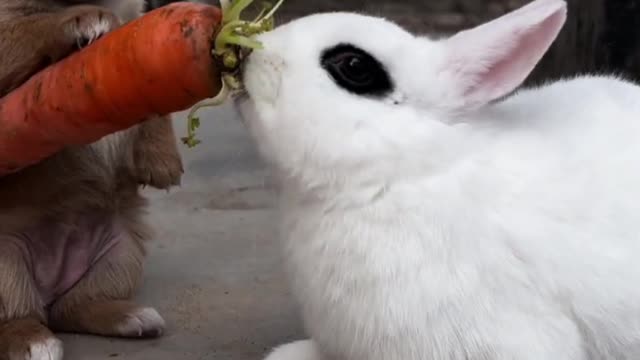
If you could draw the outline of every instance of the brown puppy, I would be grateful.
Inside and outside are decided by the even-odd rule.
[[[137,305],[129,301],[142,276],[145,242],[151,235],[142,218],[146,203],[139,193],[140,184],[163,189],[179,184],[182,172],[182,165],[170,118],[157,116],[134,128],[106,137],[92,145],[69,148],[36,165],[14,174],[0,178],[0,360],[61,360],[63,346],[51,331],[68,331],[108,336],[139,337],[160,335],[164,327],[164,320],[154,309]],[[1,0],[0,5],[0,96],[18,86],[43,67],[62,58],[122,23],[140,15],[144,0],[102,0],[91,4],[66,0]]]

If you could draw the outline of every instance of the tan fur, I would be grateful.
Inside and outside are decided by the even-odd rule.
[[[73,289],[57,301],[50,310],[50,325],[54,330],[69,332],[89,332],[96,335],[113,336],[123,335],[116,330],[138,306],[126,300],[130,298],[142,279],[144,251],[142,243],[149,235],[149,230],[144,223],[135,223],[135,216],[130,216],[128,225],[130,236],[128,241],[120,243],[117,247],[112,250],[110,255],[97,264]]]
[[[117,334],[122,321],[141,308],[128,301],[141,281],[145,252],[143,243],[151,237],[151,231],[142,219],[147,202],[139,193],[140,184],[163,189],[179,184],[183,169],[170,118],[157,116],[149,119],[140,126],[106,137],[92,145],[68,148],[40,163],[17,173],[0,178],[0,298],[0,360],[8,358],[10,352],[28,348],[29,344],[43,336],[53,336],[43,325],[50,325],[52,329],[104,335],[125,336],[159,335],[160,331],[143,334]],[[110,10],[102,7],[43,0],[2,0],[0,7],[0,94],[7,93],[43,67],[64,57],[77,48],[78,34],[87,33],[83,27],[95,25],[95,19],[116,19]],[[128,236],[109,252],[67,293],[55,301],[50,309],[44,309],[32,282],[31,266],[18,246],[2,240],[30,225],[49,219],[73,224],[75,216],[93,211],[105,214],[105,221],[117,221],[124,224]],[[137,0],[113,0],[113,10],[127,20],[142,9],[142,2]],[[110,6],[108,0],[95,3]]]
[[[0,251],[0,273],[3,279],[0,283],[0,294],[0,320],[8,319],[33,318],[42,321],[46,321],[46,316],[36,290],[31,280],[29,264],[25,263],[22,258],[18,245],[11,242],[4,242],[0,237],[0,244],[2,244],[2,251]],[[2,334],[2,327],[0,327],[0,334]],[[0,335],[0,339],[5,338]]]

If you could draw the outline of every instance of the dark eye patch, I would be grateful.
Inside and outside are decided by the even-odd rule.
[[[367,96],[383,96],[388,94],[393,91],[393,85],[386,69],[378,60],[367,52],[350,44],[340,44],[324,51],[321,57],[321,65],[328,73],[336,83],[337,85],[350,92],[358,95]]]

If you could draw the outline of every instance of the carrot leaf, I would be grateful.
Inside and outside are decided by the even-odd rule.
[[[213,98],[204,100],[193,106],[187,117],[188,124],[187,136],[182,138],[183,143],[192,148],[201,142],[195,138],[195,133],[200,124],[200,119],[194,115],[200,109],[204,107],[217,106],[225,102],[231,91],[235,91],[242,88],[239,70],[241,63],[252,50],[262,49],[262,44],[253,38],[258,34],[272,30],[274,26],[273,16],[284,0],[278,0],[273,6],[268,2],[264,2],[262,10],[253,21],[241,20],[242,12],[252,4],[254,0],[220,0],[221,8],[223,14],[221,27],[215,36],[213,45],[212,54],[224,68],[222,72],[222,88],[219,94]]]

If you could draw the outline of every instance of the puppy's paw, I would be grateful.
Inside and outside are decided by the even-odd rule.
[[[36,319],[28,318],[9,321],[0,325],[0,359],[5,360],[61,360],[63,357],[63,345],[61,341],[55,337],[51,331]]]
[[[52,336],[37,339],[31,338],[14,339],[9,346],[8,356],[4,357],[0,353],[0,359],[17,360],[63,360],[63,343],[58,339]]]
[[[28,345],[28,349],[22,353],[12,354],[10,360],[63,360],[63,345],[61,340],[51,337],[41,341],[35,342]]]
[[[165,321],[156,310],[152,308],[139,306],[129,301],[107,301],[95,302],[91,301],[86,303],[59,304],[59,308],[52,309],[50,317],[50,326],[55,330],[60,331],[111,337],[130,338],[154,338],[163,335],[165,327]],[[81,312],[75,311],[76,308],[84,310]]]
[[[123,321],[116,326],[117,331],[121,337],[136,338],[153,338],[161,336],[163,334],[165,327],[165,321],[155,309],[151,308],[139,308],[128,313]]]
[[[65,15],[64,28],[66,37],[65,41],[72,45],[74,45],[78,48],[82,48],[90,44],[105,34],[121,25],[120,19],[108,9],[98,6],[80,5],[68,8]]]

